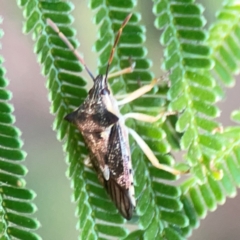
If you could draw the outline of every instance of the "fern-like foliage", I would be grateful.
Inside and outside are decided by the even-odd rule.
[[[215,210],[218,204],[223,204],[225,201],[227,196],[232,197],[236,195],[236,187],[239,187],[239,176],[240,172],[239,163],[240,159],[239,152],[239,127],[227,127],[222,131],[224,132],[216,134],[220,144],[222,145],[222,149],[215,154],[211,159],[211,164],[221,171],[222,178],[218,181],[214,181],[211,177],[208,177],[208,183],[194,187],[190,187],[188,196],[190,200],[185,199],[186,205],[192,206],[196,213],[195,218],[192,218],[192,227],[196,226],[198,221],[197,219],[203,217],[207,214],[207,210]],[[230,3],[225,2],[222,8],[218,13],[216,22],[210,26],[208,42],[212,49],[211,55],[215,62],[215,65],[213,69],[213,76],[216,76],[218,86],[216,88],[220,95],[224,96],[224,90],[222,86],[222,82],[226,86],[232,86],[235,82],[234,74],[239,71],[239,57],[238,59],[239,46],[237,43],[239,39],[239,4],[229,1]],[[234,111],[232,114],[232,119],[239,123],[239,111]],[[190,229],[185,229],[186,232],[191,231]]]
[[[168,95],[171,100],[170,109],[181,112],[180,116],[177,122],[176,127],[179,132],[184,132],[180,142],[182,150],[189,149],[188,153],[186,157],[191,165],[191,170],[199,182],[205,182],[206,176],[206,171],[211,173],[213,171],[207,162],[202,165],[203,153],[211,155],[212,151],[219,150],[217,141],[214,141],[214,136],[207,134],[218,127],[218,124],[211,119],[219,115],[219,110],[213,105],[219,98],[216,91],[214,91],[215,82],[210,75],[208,70],[212,68],[213,63],[209,57],[211,49],[206,44],[207,35],[203,28],[205,21],[202,15],[203,9],[200,5],[195,4],[190,1],[179,1],[175,2],[162,0],[163,1],[155,1],[154,7],[154,11],[157,16],[155,24],[159,28],[165,28],[161,38],[161,43],[166,47],[164,52],[165,56],[164,68],[172,71],[170,77],[172,85],[169,91]]]
[[[240,10],[239,5],[236,0],[235,2],[230,1],[226,1],[221,10],[217,14],[217,19],[215,23],[210,27],[209,32],[210,35],[208,41],[209,45],[213,48],[212,56],[215,62],[214,72],[218,80],[226,86],[229,87],[234,85],[235,79],[233,75],[239,72],[240,62],[239,42],[240,36],[240,27],[239,23],[240,17]]]
[[[74,190],[74,198],[78,203],[79,228],[81,229],[80,239],[112,239],[113,237],[130,239],[134,236],[143,237],[150,240],[152,236],[169,238],[176,233],[172,226],[185,227],[189,221],[181,210],[183,206],[180,200],[181,189],[158,181],[163,180],[175,180],[173,176],[153,168],[144,161],[140,150],[133,147],[132,155],[135,174],[136,196],[138,200],[137,208],[138,222],[137,230],[128,236],[128,230],[124,224],[125,220],[121,217],[98,181],[96,174],[82,163],[87,153],[80,134],[62,119],[66,114],[81,104],[86,95],[85,82],[78,74],[82,69],[71,52],[59,38],[46,24],[46,18],[50,18],[58,25],[60,29],[72,42],[76,47],[77,43],[73,40],[74,32],[69,25],[73,22],[70,13],[73,4],[59,1],[34,1],[20,1],[20,5],[24,8],[24,14],[26,18],[25,31],[28,32],[32,31],[37,42],[35,49],[39,59],[43,66],[43,72],[48,78],[47,86],[50,91],[50,99],[52,103],[52,111],[56,116],[54,127],[57,131],[60,140],[67,136],[65,146],[69,167],[69,177],[71,177]],[[150,83],[154,75],[149,71],[150,61],[145,59],[146,49],[142,44],[145,38],[143,26],[139,26],[140,14],[134,13],[129,23],[125,28],[111,68],[118,69],[128,66],[130,56],[137,64],[134,72],[118,79],[113,79],[110,83],[114,93],[123,93],[132,91],[139,87],[138,81],[143,84]],[[127,1],[123,4],[115,1],[104,2],[100,1],[91,1],[91,8],[97,9],[95,21],[99,26],[99,39],[96,43],[95,48],[99,53],[99,70],[104,73],[106,64],[114,38],[114,34],[119,28],[124,18],[134,6],[134,1]],[[170,164],[173,160],[170,155],[165,155],[170,151],[170,146],[167,142],[165,133],[157,127],[148,127],[142,124],[128,123],[135,126],[144,137],[147,143],[152,147],[156,154],[163,163]],[[164,102],[156,95],[152,96],[153,92],[141,100],[135,102],[122,108],[122,113],[133,110],[138,112],[151,106],[151,113],[157,113]]]
[[[37,240],[41,238],[33,231],[39,228],[39,222],[30,216],[32,214],[36,211],[36,207],[32,202],[35,196],[35,193],[25,187],[26,184],[23,178],[27,172],[27,168],[21,164],[27,154],[21,149],[23,144],[20,138],[20,132],[18,128],[13,125],[15,120],[13,113],[13,107],[9,102],[12,96],[11,92],[6,89],[8,82],[4,76],[6,71],[3,66],[3,59],[0,55],[0,239],[22,239]],[[0,39],[4,33],[0,28]],[[1,17],[0,19],[0,25],[1,23]]]
[[[229,196],[233,196],[240,182],[239,175],[240,152],[239,143],[239,127],[226,128],[221,132],[221,125],[213,119],[220,113],[215,104],[225,94],[219,82],[214,79],[210,72],[211,68],[228,87],[234,83],[231,73],[239,70],[239,44],[238,7],[233,4],[224,5],[215,24],[211,28],[210,35],[204,30],[205,20],[203,16],[203,7],[192,0],[154,0],[153,9],[156,16],[155,26],[163,31],[160,42],[165,46],[163,68],[170,72],[171,85],[169,90],[165,87],[155,89],[143,97],[121,108],[122,114],[132,111],[156,115],[162,107],[166,107],[166,101],[160,97],[168,91],[169,109],[180,113],[176,125],[176,131],[182,135],[178,146],[179,136],[173,128],[175,119],[166,123],[146,124],[128,120],[127,125],[134,128],[148,144],[162,163],[171,165],[175,160],[169,153],[172,147],[178,147],[186,151],[186,159],[191,168],[191,177],[178,187],[171,184],[176,178],[172,175],[151,166],[135,142],[131,139],[132,158],[134,174],[134,182],[137,201],[136,214],[131,223],[135,230],[129,233],[126,221],[122,218],[98,181],[96,173],[82,163],[88,154],[80,134],[76,129],[63,120],[64,116],[82,103],[87,94],[85,87],[87,81],[80,76],[82,67],[68,48],[51,28],[46,23],[47,18],[52,19],[76,48],[75,32],[71,25],[73,18],[71,14],[73,7],[72,2],[58,1],[19,0],[19,4],[22,8],[26,19],[25,32],[32,32],[36,42],[35,51],[46,75],[52,114],[56,116],[54,126],[59,140],[65,139],[64,148],[69,166],[68,171],[74,191],[74,200],[78,203],[77,215],[79,219],[80,239],[166,239],[170,240],[183,239],[191,233],[192,229],[198,225],[199,219],[204,217],[208,210],[213,210]],[[137,63],[133,73],[108,80],[114,94],[125,94],[133,91],[141,85],[149,83],[154,78],[150,69],[151,63],[147,56],[147,50],[144,45],[145,37],[145,28],[139,23],[141,15],[134,10],[136,1],[132,0],[90,0],[90,6],[95,12],[94,21],[99,30],[94,47],[99,56],[98,65],[99,73],[105,74],[107,61],[117,32],[122,22],[129,12],[134,13],[124,29],[111,66],[111,71],[117,71],[130,65],[129,59]],[[239,121],[239,111],[234,111],[233,116],[234,120]],[[233,51],[238,56],[232,57]],[[224,34],[219,30],[224,28]],[[233,25],[227,24],[231,20]]]
[[[239,24],[239,6],[236,4],[225,4],[218,15],[216,23],[211,26],[209,38],[203,28],[205,21],[202,15],[203,9],[201,5],[192,3],[194,1],[166,1],[155,1],[154,10],[157,16],[156,22],[156,26],[165,29],[161,38],[162,44],[166,46],[165,53],[166,60],[163,66],[167,69],[172,69],[171,79],[172,83],[169,93],[169,97],[171,100],[170,108],[182,111],[177,123],[177,131],[184,132],[181,142],[181,148],[187,151],[186,158],[192,167],[192,177],[182,184],[182,201],[184,205],[184,210],[189,218],[189,226],[180,230],[184,236],[190,235],[193,228],[199,225],[199,218],[205,217],[208,210],[215,210],[218,204],[222,204],[225,200],[227,196],[234,196],[236,193],[236,186],[239,186],[239,127],[230,127],[222,130],[220,126],[213,118],[219,116],[219,109],[213,104],[224,95],[224,90],[221,88],[219,83],[214,80],[209,71],[212,67],[212,63],[211,58],[215,61],[214,72],[218,74],[219,79],[230,87],[234,82],[232,74],[239,69],[238,59],[232,54],[240,50],[237,44]],[[238,117],[238,112],[234,112],[234,116]]]

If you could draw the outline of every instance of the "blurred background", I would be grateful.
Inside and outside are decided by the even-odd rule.
[[[0,0],[0,16],[2,16],[4,21],[0,26],[4,31],[5,35],[0,41],[2,44],[0,51],[5,60],[4,66],[7,71],[6,76],[10,83],[9,88],[13,93],[13,97],[12,102],[15,108],[16,124],[22,132],[22,138],[24,141],[24,145],[23,149],[28,153],[25,163],[29,171],[26,178],[28,184],[27,187],[37,192],[38,194],[35,202],[39,210],[36,214],[42,225],[38,232],[44,239],[59,240],[76,240],[78,233],[75,227],[77,223],[77,219],[75,216],[75,203],[71,202],[71,192],[70,183],[65,174],[67,167],[62,149],[62,144],[56,140],[56,134],[52,129],[53,116],[49,114],[49,105],[47,91],[45,87],[45,80],[41,73],[41,68],[37,62],[36,56],[33,52],[33,42],[30,35],[21,34],[24,20],[22,14],[15,1],[4,0]],[[201,223],[200,227],[194,231],[190,240],[240,240],[240,196],[233,199],[228,199],[224,205],[218,207],[217,211],[210,213]],[[91,51],[97,32],[96,26],[91,21],[93,14],[88,8],[88,0],[75,0],[74,3],[76,7],[73,13],[75,18],[74,27],[76,27],[78,33],[77,37],[81,44],[79,48],[84,55],[85,60],[92,71],[96,74],[97,58],[97,54]],[[156,76],[161,76],[160,64],[163,60],[160,50],[156,51],[159,47],[159,33],[153,26],[154,17],[152,13],[152,1],[141,1],[141,5],[137,9],[143,13],[143,17],[142,21],[147,28],[147,46],[149,50],[149,57],[154,61],[154,66],[152,69]],[[220,120],[224,126],[232,124],[229,119],[229,115],[232,110],[239,108],[239,84],[233,89],[228,89],[227,94],[228,98],[218,105],[223,109]],[[208,20],[210,24],[214,19],[214,14],[219,7],[222,1],[205,1],[198,0],[206,7],[205,16]]]

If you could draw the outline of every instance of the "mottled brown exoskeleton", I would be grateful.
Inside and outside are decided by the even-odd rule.
[[[132,129],[125,126],[125,119],[130,118],[147,122],[154,122],[164,116],[169,115],[169,113],[162,113],[155,117],[139,113],[129,113],[123,116],[119,110],[119,106],[123,105],[136,99],[152,89],[157,82],[156,78],[150,84],[144,86],[132,93],[128,94],[118,101],[111,94],[108,84],[108,78],[122,74],[132,72],[134,67],[133,65],[116,73],[108,74],[109,68],[112,61],[115,49],[124,27],[130,19],[132,14],[129,14],[123,22],[118,32],[111,52],[106,70],[105,76],[99,75],[95,78],[87,67],[84,61],[65,36],[61,33],[56,25],[49,19],[47,20],[49,25],[54,29],[76,56],[83,65],[93,80],[93,86],[90,90],[88,96],[80,107],[73,112],[68,114],[65,119],[77,126],[83,136],[89,151],[89,158],[92,165],[98,175],[100,181],[106,189],[122,216],[127,219],[131,219],[136,203],[134,192],[133,174],[132,167],[128,135],[130,133],[139,145],[153,165],[160,169],[165,170],[174,174],[180,174],[180,172],[168,166],[160,164],[152,151],[139,135]]]

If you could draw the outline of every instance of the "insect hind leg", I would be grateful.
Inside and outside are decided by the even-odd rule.
[[[129,128],[128,127],[128,131],[135,140],[144,153],[152,164],[154,166],[159,169],[169,172],[175,175],[179,175],[184,173],[180,171],[169,166],[162,164],[161,165],[155,155],[146,143],[133,129]]]

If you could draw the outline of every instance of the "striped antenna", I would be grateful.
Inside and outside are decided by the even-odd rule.
[[[115,51],[115,49],[117,45],[123,30],[123,29],[126,25],[130,19],[132,15],[132,13],[130,13],[125,19],[122,24],[119,30],[118,31],[118,32],[115,39],[114,44],[111,51],[108,62],[106,70],[105,80],[107,80],[109,69],[110,66],[112,62],[114,53]]]
[[[56,24],[50,19],[48,18],[47,20],[47,24],[55,31],[62,40],[68,47],[73,53],[80,62],[84,67],[88,73],[89,75],[92,79],[94,82],[94,78],[95,79],[93,75],[86,65],[86,64],[83,58],[81,57],[79,53],[70,42],[67,38],[60,30]]]

